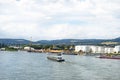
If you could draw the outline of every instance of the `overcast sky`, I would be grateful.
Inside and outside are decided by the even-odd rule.
[[[98,39],[109,39],[113,38],[120,37],[120,0],[0,0],[0,38],[15,38],[30,39],[31,36],[33,40],[44,40],[63,39],[73,38],[76,39],[93,39],[91,38]]]

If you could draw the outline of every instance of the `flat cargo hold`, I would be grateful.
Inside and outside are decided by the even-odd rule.
[[[60,56],[49,56],[46,58],[54,61],[61,62],[66,61]]]

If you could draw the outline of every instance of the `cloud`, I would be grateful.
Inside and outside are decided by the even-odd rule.
[[[2,38],[6,37],[5,38],[9,37],[10,38],[22,38],[29,39],[32,35],[33,39],[33,40],[52,39],[72,38],[82,39],[85,38],[85,39],[92,38],[112,38],[119,37],[120,33],[119,32],[120,26],[119,28],[120,22],[120,5],[119,7],[120,1],[118,0],[71,0],[1,0],[0,3],[0,37]]]

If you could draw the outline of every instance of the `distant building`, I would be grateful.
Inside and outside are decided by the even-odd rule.
[[[29,50],[33,50],[31,51],[36,50],[34,48],[30,47],[24,47],[24,50],[28,51]]]
[[[5,48],[0,48],[1,51],[5,51]]]
[[[23,47],[17,46],[8,46],[11,48],[17,49],[21,49]]]

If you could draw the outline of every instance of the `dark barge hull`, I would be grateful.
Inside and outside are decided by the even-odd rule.
[[[109,59],[120,59],[119,57],[107,57],[101,56],[98,58]]]

